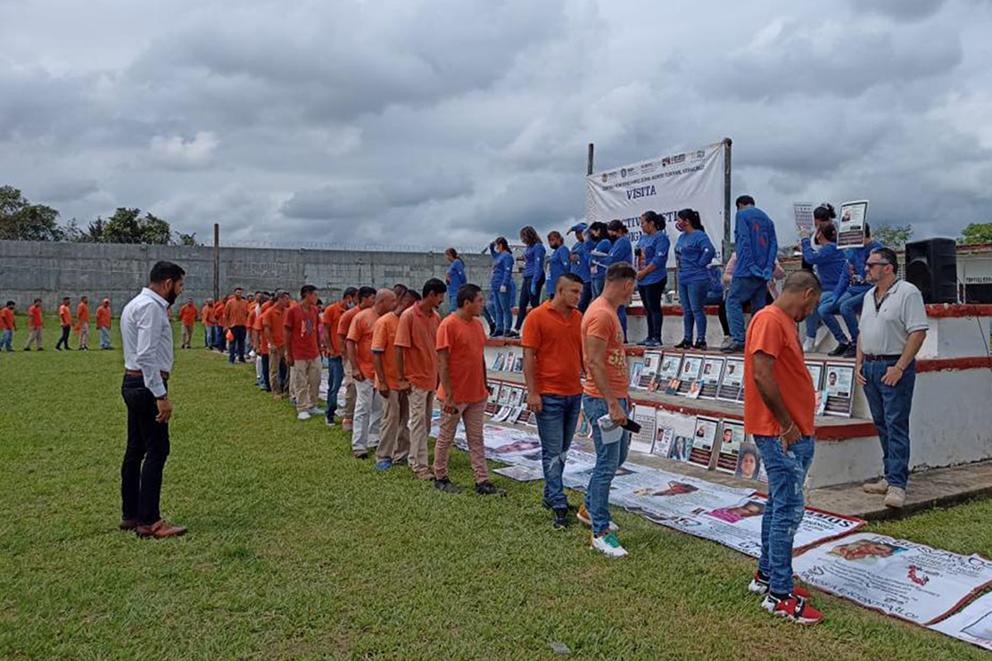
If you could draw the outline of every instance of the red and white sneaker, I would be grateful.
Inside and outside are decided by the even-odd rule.
[[[763,577],[756,571],[748,587],[749,592],[760,595],[764,595],[768,594],[770,587],[769,579]],[[799,586],[794,586],[793,593],[797,596],[809,600],[812,596],[809,591]]]
[[[765,597],[761,605],[763,609],[778,617],[783,617],[793,622],[804,625],[814,625],[820,623],[823,619],[823,614],[812,606],[807,599],[793,594],[785,598],[778,598],[769,593]]]

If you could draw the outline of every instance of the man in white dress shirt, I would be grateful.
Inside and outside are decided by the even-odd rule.
[[[183,291],[185,271],[173,262],[159,261],[152,267],[148,285],[125,306],[120,320],[125,366],[122,393],[128,412],[127,445],[121,470],[122,520],[119,527],[123,530],[135,530],[139,536],[161,539],[185,534],[187,528],[171,524],[162,518],[159,508],[163,469],[169,452],[168,424],[173,408],[167,394],[167,385],[173,362],[173,340],[167,310]]]

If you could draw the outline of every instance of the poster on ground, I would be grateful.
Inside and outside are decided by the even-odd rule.
[[[700,397],[704,399],[715,399],[722,379],[725,362],[725,358],[719,357],[708,356],[704,359],[701,376],[699,380],[701,388],[700,391]]]
[[[743,359],[730,357],[726,359],[726,363],[722,379],[717,392],[717,398],[726,401],[736,402],[742,400],[744,363]]]
[[[662,354],[658,352],[646,352],[644,356],[644,366],[640,375],[637,387],[640,389],[650,390],[652,386],[661,366],[662,360]]]
[[[960,611],[943,620],[929,626],[929,628],[944,634],[992,651],[992,593],[988,593],[975,600]]]
[[[708,468],[710,467],[718,432],[719,420],[699,415],[696,419],[696,425],[693,437],[692,447],[690,451],[689,462]]]
[[[976,555],[965,556],[908,541],[877,534],[862,533],[816,547],[794,559],[794,569],[800,579],[820,589],[851,600],[863,606],[921,625],[931,624],[952,613],[976,594],[992,585],[992,562]]]
[[[503,371],[506,363],[507,354],[504,352],[498,352],[495,356],[489,368],[492,371]]]
[[[662,363],[655,380],[656,389],[665,390],[669,382],[678,379],[681,370],[681,366],[683,355],[680,351],[676,353],[663,353]]]
[[[683,359],[682,366],[679,377],[679,384],[677,390],[678,394],[694,398],[699,396],[699,387],[697,383],[701,374],[704,356],[700,354],[686,354]]]
[[[736,474],[739,460],[741,447],[745,438],[744,426],[741,421],[723,419],[722,423],[720,444],[717,456],[716,469],[729,474]]]
[[[654,447],[652,453],[659,456],[681,462],[688,462],[692,447],[692,442],[695,429],[695,417],[659,409],[656,413],[656,434]]]
[[[852,416],[854,385],[854,367],[849,364],[827,363],[825,369],[825,381],[824,385],[825,403],[824,412],[828,415],[847,417]]]
[[[865,230],[868,214],[868,200],[859,200],[842,203],[838,225],[838,235],[837,248],[859,248],[863,246]]]
[[[505,476],[517,481],[535,481],[543,479],[543,471],[540,464],[524,463],[520,463],[498,468],[493,471],[497,474]]]

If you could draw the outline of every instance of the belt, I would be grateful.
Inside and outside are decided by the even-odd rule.
[[[901,356],[901,354],[882,355],[864,354],[862,359],[865,361],[881,361],[898,360]]]
[[[125,376],[143,376],[143,373],[139,370],[135,370],[125,369]],[[164,382],[169,379],[170,373],[165,371],[161,371],[160,374]]]

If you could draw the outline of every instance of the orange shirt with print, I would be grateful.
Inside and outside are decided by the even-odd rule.
[[[0,309],[0,330],[14,330],[16,326],[13,312],[10,308],[4,307]]]
[[[29,328],[35,330],[43,328],[43,316],[41,307],[34,304],[28,307]]]
[[[330,329],[330,336],[327,340],[331,357],[337,357],[341,356],[343,349],[338,331],[338,327],[345,310],[343,300],[326,307],[322,315],[322,323]]]
[[[224,309],[224,313],[227,324],[230,327],[247,325],[248,311],[248,302],[244,299],[231,298],[226,304]]]
[[[605,355],[607,380],[612,396],[618,399],[627,399],[629,378],[627,366],[623,332],[616,310],[602,297],[598,297],[590,304],[583,317],[581,324],[581,332],[583,340],[588,337],[596,338],[606,343]],[[587,376],[584,387],[584,393],[591,397],[600,398],[604,397],[595,384],[588,353],[584,352],[584,358]]]
[[[350,326],[347,339],[356,343],[356,357],[361,374],[367,379],[373,379],[375,375],[372,357],[372,337],[375,323],[379,317],[373,307],[358,312]]]
[[[770,304],[753,316],[748,326],[745,344],[744,385],[744,425],[746,434],[774,437],[780,435],[783,431],[778,421],[761,397],[754,376],[753,364],[754,355],[759,352],[774,358],[773,372],[786,410],[802,435],[811,436],[814,432],[815,393],[811,377],[806,367],[804,354],[797,335],[795,321],[779,307]]]
[[[90,317],[88,304],[84,303],[78,303],[76,314],[77,318],[77,323],[81,325],[84,324],[88,324]]]
[[[193,326],[197,317],[197,310],[195,305],[191,303],[185,303],[180,309],[180,317],[182,325],[187,326]]]
[[[579,395],[583,392],[580,376],[582,368],[582,314],[574,309],[565,317],[555,309],[550,300],[527,314],[528,323],[524,324],[521,346],[535,350],[535,372],[537,393],[567,396]]]
[[[102,305],[97,307],[96,316],[96,327],[99,329],[105,328],[109,329],[111,326],[111,307]]]
[[[267,310],[262,316],[263,329],[271,332],[272,340],[270,347],[281,348],[285,346],[285,333],[284,324],[285,310],[281,310],[274,306]]]
[[[310,360],[318,358],[320,354],[318,336],[319,313],[317,306],[313,305],[307,309],[301,305],[288,309],[284,323],[287,333],[287,337],[294,360]]]
[[[59,314],[60,322],[62,326],[70,326],[72,323],[72,319],[70,310],[68,305],[62,304],[59,308]]]
[[[441,322],[439,315],[433,311],[426,315],[417,303],[405,310],[400,317],[395,339],[395,346],[404,347],[404,376],[412,385],[424,390],[435,391],[438,382],[436,341],[438,328]]]
[[[486,336],[481,320],[474,318],[467,321],[460,318],[458,314],[454,313],[449,315],[439,324],[435,346],[437,351],[448,350],[448,370],[452,391],[451,395],[457,404],[476,403],[486,400],[488,396],[485,374],[484,355]],[[447,396],[442,385],[437,395],[443,400]]]
[[[371,352],[380,354],[383,365],[383,370],[386,381],[386,385],[390,390],[399,388],[395,348],[395,340],[400,318],[396,313],[391,311],[378,318],[374,325],[371,346]],[[376,389],[382,389],[383,385],[376,374]]]

